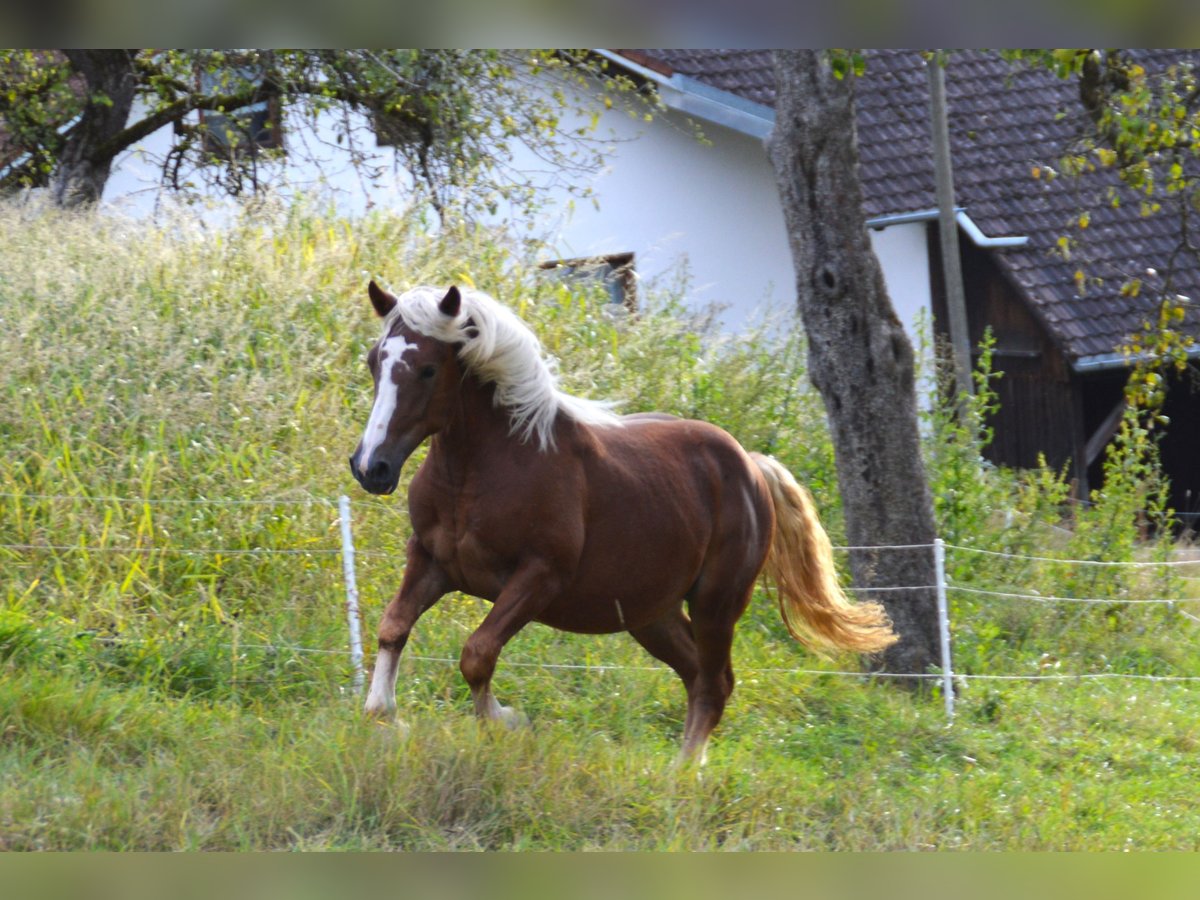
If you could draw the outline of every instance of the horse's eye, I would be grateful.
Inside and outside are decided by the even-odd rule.
[[[433,378],[437,370],[435,366],[429,365],[422,368],[419,373],[419,377],[422,379],[429,379]]]

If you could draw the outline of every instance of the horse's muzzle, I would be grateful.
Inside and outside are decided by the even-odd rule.
[[[350,469],[357,482],[369,493],[377,495],[392,494],[397,488],[402,466],[411,451],[405,452],[396,460],[390,460],[376,456],[371,462],[365,473],[360,469],[359,462],[360,451],[356,451],[349,459]]]

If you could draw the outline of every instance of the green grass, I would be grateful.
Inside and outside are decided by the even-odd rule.
[[[495,689],[531,717],[530,729],[511,733],[477,725],[454,659],[486,605],[470,597],[448,596],[419,623],[401,666],[399,701],[408,731],[363,721],[351,691],[335,497],[351,492],[367,647],[383,604],[399,584],[408,525],[402,495],[383,501],[356,493],[345,466],[369,408],[369,381],[361,359],[377,328],[363,289],[368,275],[396,285],[470,280],[516,306],[558,358],[570,389],[622,401],[627,409],[664,409],[721,423],[751,448],[775,453],[812,487],[836,543],[841,529],[825,414],[805,382],[801,344],[766,327],[735,340],[696,333],[668,286],[647,286],[650,308],[634,319],[611,319],[593,294],[535,280],[529,252],[481,231],[428,235],[415,219],[381,215],[350,223],[304,206],[261,211],[220,232],[187,215],[155,225],[3,205],[0,226],[12,238],[0,254],[0,658],[0,849],[1196,849],[1200,702],[1190,684],[1158,681],[965,682],[954,725],[947,725],[939,695],[911,696],[885,681],[818,673],[856,667],[854,659],[816,660],[790,641],[768,596],[758,596],[740,625],[734,652],[740,682],[702,771],[673,769],[685,711],[682,686],[626,637],[580,637],[531,626],[502,655]],[[1195,571],[1161,575],[950,554],[953,583],[1000,591],[1112,598],[1113,603],[1067,606],[952,593],[956,670],[970,674],[1200,675],[1194,622],[1163,606],[1130,606],[1118,600],[1196,595]],[[930,465],[944,533],[961,545],[1038,555],[1163,557],[1167,544],[1136,542],[1138,521],[1101,496],[1094,510],[1069,512],[1056,473],[983,470],[973,439],[942,424],[931,431]]]
[[[354,702],[323,700],[236,706],[163,696],[150,689],[81,683],[65,676],[8,672],[0,690],[0,716],[6,738],[0,756],[0,805],[5,849],[718,849],[1197,849],[1193,759],[1198,737],[1188,689],[1159,685],[1150,699],[1113,686],[1023,686],[964,702],[959,723],[948,729],[938,708],[885,687],[798,678],[744,687],[701,774],[671,768],[678,716],[661,708],[679,691],[629,675],[593,675],[589,688],[570,684],[571,702],[543,708],[518,676],[503,679],[535,717],[528,731],[509,732],[478,725],[463,707],[408,703],[409,732],[362,722]]]

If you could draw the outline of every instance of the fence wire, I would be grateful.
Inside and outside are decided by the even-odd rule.
[[[30,542],[0,543],[0,549],[16,552],[208,555],[219,556],[281,555],[298,556],[334,556],[402,560],[403,550],[368,550],[322,547],[197,547],[61,544]],[[870,594],[936,591],[940,588],[961,594],[1043,603],[1174,605],[1200,603],[1200,597],[1174,598],[1071,597],[1031,592],[993,590],[948,582],[943,568],[939,573],[942,584],[850,587],[849,592]],[[340,502],[322,497],[192,498],[165,498],[122,496],[86,496],[37,493],[0,492],[0,498],[21,500],[190,506],[322,506],[336,511]],[[1072,682],[1118,680],[1170,683],[1200,682],[1200,676],[1146,674],[1111,672],[1014,674],[974,674],[953,672],[949,677],[955,682]],[[1079,566],[1139,568],[1176,568],[1200,565],[1200,559],[1145,561],[1118,561],[1025,555],[954,544],[943,544],[946,551],[1008,559],[1016,561]],[[743,676],[773,675],[946,681],[946,672],[908,673],[801,668],[768,668],[741,669]],[[542,662],[505,659],[506,668],[534,668],[553,671],[620,672],[658,672],[672,674],[672,670],[663,666]],[[347,649],[314,648],[290,644],[239,644],[240,650],[279,651],[322,656],[346,656]],[[837,552],[862,552],[927,550],[933,553],[937,543],[835,546]],[[404,659],[419,663],[457,664],[457,658],[405,654]],[[360,501],[362,507],[400,513],[397,507],[376,501]],[[1200,623],[1200,616],[1178,609],[1185,618]],[[1200,576],[1177,576],[1190,581]]]
[[[1125,561],[1085,560],[1065,558],[1024,555],[953,544],[945,544],[948,550],[1016,560],[1080,566],[1117,567],[1128,567],[1139,568],[1200,566],[1200,559],[1189,559],[1158,561]]]
[[[262,547],[244,548],[214,548],[210,547],[192,548],[172,547],[157,545],[142,546],[59,544],[31,543],[0,543],[0,549],[32,551],[57,552],[111,553],[129,555],[152,553],[183,555],[201,555],[224,556],[275,554],[280,555],[339,555],[342,551],[332,548],[303,548],[299,547],[277,548]]]
[[[131,503],[155,505],[180,505],[235,506],[249,505],[260,506],[321,505],[336,508],[337,502],[324,497],[202,498],[163,498],[103,495],[67,495],[38,493],[0,492],[0,498],[17,499],[50,500],[89,503]]]
[[[1115,605],[1119,604],[1144,605],[1169,605],[1192,603],[1200,603],[1200,597],[1186,598],[1130,598],[1122,597],[1100,598],[1088,598],[1066,597],[1033,593],[1011,592],[975,588],[947,583],[947,590],[961,593],[1007,599],[1017,599],[1043,603],[1070,603]]]

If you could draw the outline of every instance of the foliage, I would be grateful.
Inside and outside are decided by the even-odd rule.
[[[987,466],[983,454],[993,437],[987,418],[998,409],[997,394],[992,385],[993,380],[1001,376],[992,371],[991,363],[995,340],[989,328],[980,347],[980,360],[974,374],[975,394],[951,400],[958,393],[952,369],[938,364],[934,382],[938,401],[925,411],[925,425],[932,439],[926,442],[928,452],[927,469],[931,474],[931,487],[940,534],[947,542],[956,543],[965,537],[985,530],[989,520],[1008,499],[1006,490],[993,491],[990,497],[981,494],[978,473]],[[949,348],[938,347],[937,359],[944,361],[951,358]],[[927,317],[919,326],[923,340],[928,344]],[[922,359],[930,358],[930,349],[926,345],[919,354]],[[999,487],[994,479],[984,482],[991,487]]]
[[[1156,213],[1169,198],[1184,201],[1180,208],[1194,212],[1197,206],[1198,173],[1193,164],[1200,150],[1196,135],[1200,117],[1195,105],[1198,90],[1194,63],[1186,55],[1153,75],[1126,50],[1061,49],[1039,51],[1005,51],[1005,57],[1048,69],[1063,79],[1073,78],[1079,81],[1081,105],[1095,127],[1091,133],[1081,135],[1078,145],[1061,162],[1067,174],[1111,168],[1120,180],[1144,200],[1143,213]],[[1108,196],[1118,204],[1119,194],[1112,189]]]
[[[61,143],[58,129],[79,114],[81,103],[78,91],[73,87],[70,68],[62,57],[45,51],[25,50],[0,50],[0,136],[0,162],[8,163],[24,154],[30,155],[23,167],[25,184],[44,183],[52,173]]]
[[[349,684],[335,495],[354,488],[344,461],[367,418],[370,386],[361,358],[378,329],[362,287],[369,274],[395,286],[469,280],[519,309],[557,359],[569,390],[718,421],[751,447],[775,453],[814,489],[836,544],[841,541],[830,444],[819,402],[803,386],[804,352],[788,322],[768,322],[742,336],[718,339],[681,308],[682,282],[642,286],[648,305],[635,315],[610,312],[603,291],[535,277],[532,252],[481,229],[444,228],[432,236],[417,216],[376,215],[349,222],[312,207],[258,205],[227,229],[210,229],[194,211],[154,225],[8,203],[0,207],[0,226],[11,239],[0,253],[0,441],[0,823],[2,849],[1196,849],[1194,757],[1200,709],[1190,685],[1112,681],[964,684],[953,729],[938,705],[870,680],[833,675],[851,664],[810,659],[788,637],[767,597],[756,597],[739,626],[733,654],[739,684],[701,776],[671,769],[685,710],[679,682],[624,636],[573,636],[531,626],[502,655],[496,691],[531,715],[532,729],[514,734],[477,727],[454,661],[486,605],[469,597],[448,596],[421,620],[403,657],[399,699],[410,733],[362,722]],[[1176,610],[1128,602],[1186,589],[1145,573],[1091,577],[1082,567],[990,557],[957,548],[1091,559],[1161,559],[1167,544],[1143,541],[1135,507],[1153,494],[1152,468],[1116,468],[1092,507],[1069,509],[1058,472],[1015,473],[981,464],[990,378],[984,366],[975,427],[927,421],[926,442],[950,559],[956,671],[974,674],[1106,673],[1200,675],[1193,624]],[[399,579],[407,526],[402,495],[382,501],[352,493],[359,585],[367,636]],[[957,587],[1056,595],[1094,589],[1105,604],[1060,606],[969,594]]]
[[[834,76],[840,81],[848,75],[860,77],[866,72],[866,58],[862,51],[842,49],[832,49],[828,51],[829,60]]]
[[[389,141],[423,195],[436,209],[475,213],[507,202],[529,207],[550,183],[586,195],[579,175],[600,165],[604,144],[594,136],[600,109],[628,101],[632,113],[649,115],[650,99],[636,99],[633,83],[584,51],[404,50],[147,50],[133,51],[128,75],[136,79],[136,111],[124,128],[86,151],[91,160],[108,160],[164,126],[174,127],[174,146],[162,163],[164,186],[188,193],[215,183],[233,194],[255,193],[280,178],[271,162],[282,157],[282,149],[260,149],[252,129],[268,133],[330,113],[335,126],[334,141],[368,180],[380,173],[371,162],[376,134]],[[88,83],[66,57],[53,51],[0,50],[0,134],[4,134],[3,161],[24,154],[0,179],[0,187],[36,186],[48,183],[80,113],[88,102],[103,102],[107,86]],[[544,173],[521,172],[513,168],[514,147],[524,144],[546,162]],[[287,155],[315,162],[321,154],[298,140],[287,140]],[[250,125],[249,110],[265,110],[265,117]]]
[[[1165,566],[1137,567],[1136,562],[1161,563],[1170,559],[1176,549],[1174,511],[1167,505],[1168,487],[1159,463],[1155,439],[1131,404],[1115,438],[1106,449],[1103,484],[1087,498],[1073,498],[1066,473],[1045,466],[1021,472],[991,465],[984,457],[992,435],[987,419],[998,409],[991,362],[992,336],[985,334],[975,375],[976,393],[961,406],[954,400],[954,378],[945,352],[937,357],[942,400],[925,412],[928,462],[940,534],[949,546],[947,574],[951,587],[957,671],[981,673],[1010,672],[1029,656],[1039,672],[1094,669],[1095,661],[1126,659],[1125,643],[1132,632],[1142,637],[1138,665],[1159,674],[1170,671],[1169,659],[1190,670],[1172,636],[1180,614],[1160,604],[1164,598],[1189,596],[1189,582]],[[1083,598],[1095,601],[1087,604],[1042,604],[1041,597]],[[1057,563],[1054,557],[1081,562]]]

